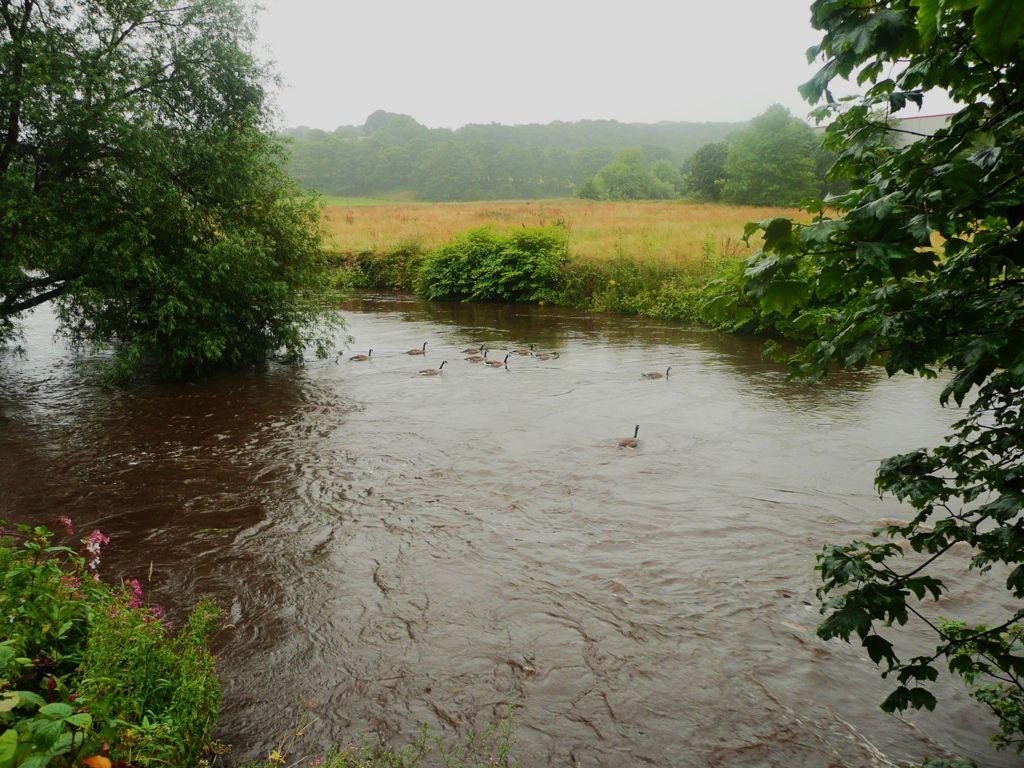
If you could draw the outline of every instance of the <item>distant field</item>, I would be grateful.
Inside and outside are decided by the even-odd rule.
[[[692,204],[669,202],[595,202],[571,199],[539,201],[452,203],[379,203],[341,198],[325,206],[323,215],[332,250],[345,253],[388,251],[400,244],[415,242],[428,249],[448,242],[457,233],[488,225],[500,230],[563,224],[569,228],[571,253],[579,258],[604,259],[618,255],[678,264],[700,257],[703,243],[708,239],[719,252],[745,253],[741,238],[745,222],[775,215],[805,216],[793,209],[743,207],[714,204]]]

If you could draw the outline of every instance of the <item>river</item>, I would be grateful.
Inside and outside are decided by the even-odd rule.
[[[341,360],[310,360],[306,367],[224,376],[199,384],[148,382],[124,391],[99,388],[76,354],[54,339],[55,320],[44,309],[28,320],[25,357],[0,352],[0,518],[46,522],[68,513],[82,529],[100,528],[114,539],[103,567],[108,578],[145,576],[152,565],[151,596],[176,614],[205,594],[225,608],[229,625],[216,640],[225,695],[219,736],[246,754],[265,754],[307,706],[318,716],[310,738],[347,740],[357,730],[410,740],[423,720],[451,736],[516,708],[516,754],[524,766],[889,766],[927,754],[971,756],[987,766],[1017,764],[986,745],[993,721],[952,682],[941,682],[937,711],[894,717],[877,708],[888,687],[861,649],[817,639],[814,558],[823,544],[867,536],[883,519],[907,517],[907,510],[876,496],[871,481],[879,458],[939,441],[957,412],[937,406],[940,382],[887,377],[879,370],[836,376],[814,389],[787,382],[781,368],[762,359],[758,342],[668,323],[539,307],[424,303],[406,296],[378,294],[352,301],[344,308],[352,347]],[[966,574],[965,555],[944,572],[954,590],[931,612],[984,617],[1006,600]],[[465,362],[459,349],[484,341],[499,359],[514,345],[559,351],[557,360],[511,355],[506,370]],[[920,626],[898,631],[911,646],[928,639]],[[421,378],[416,371],[445,361],[443,375]],[[670,377],[646,381],[639,373],[670,367]],[[617,447],[640,426],[638,449]],[[373,347],[367,363],[346,359]],[[404,354],[427,341],[425,357]]]

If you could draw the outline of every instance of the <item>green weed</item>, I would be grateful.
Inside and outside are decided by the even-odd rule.
[[[146,605],[139,580],[112,586],[97,579],[102,549],[110,540],[97,530],[80,540],[81,548],[54,544],[51,533],[44,527],[0,527],[0,616],[5,617],[0,627],[0,768],[37,768],[74,766],[87,759],[120,761],[133,766],[193,765],[201,757],[216,719],[220,693],[207,643],[218,626],[218,612],[210,604],[200,604],[181,631],[175,632],[158,607]],[[70,539],[74,535],[71,520],[61,517]]]

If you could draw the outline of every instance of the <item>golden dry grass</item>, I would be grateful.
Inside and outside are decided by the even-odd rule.
[[[502,230],[563,224],[569,229],[571,255],[598,260],[620,255],[678,265],[700,257],[703,243],[709,239],[721,253],[747,252],[741,240],[745,222],[781,215],[804,219],[805,214],[793,209],[668,202],[599,202],[570,199],[539,201],[483,202],[441,204],[415,203],[372,205],[325,205],[323,215],[331,250],[346,253],[390,251],[400,244],[415,242],[428,249],[444,244],[456,234],[486,225]]]

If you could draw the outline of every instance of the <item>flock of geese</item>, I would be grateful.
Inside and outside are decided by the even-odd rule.
[[[467,356],[463,359],[471,363],[482,363],[488,367],[508,369],[508,361],[511,355],[532,356],[538,360],[544,361],[556,359],[561,355],[557,351],[547,352],[534,352],[536,345],[532,344],[527,348],[518,348],[510,350],[505,356],[503,360],[499,360],[487,357],[489,350],[484,344],[479,346],[469,347],[460,351]],[[419,370],[420,376],[436,376],[441,374],[444,367],[449,361],[445,360],[436,368],[427,368]],[[357,354],[350,357],[350,361],[361,362],[371,360],[373,350],[369,349],[366,354]],[[413,356],[422,356],[426,354],[427,341],[421,347],[408,350],[404,353]],[[643,374],[651,378],[660,378],[662,374]],[[336,362],[340,360],[344,353],[339,353]]]
[[[511,355],[531,356],[540,361],[557,359],[560,355],[557,351],[545,352],[535,352],[536,344],[531,344],[527,347],[513,349],[507,352],[501,361],[487,357],[489,349],[483,344],[461,350],[465,361],[476,364],[482,363],[488,367],[508,369],[508,361]],[[620,439],[617,444],[621,448],[637,448],[639,444],[638,435],[640,426],[636,425],[633,436]],[[441,375],[448,361],[444,360],[437,368],[430,367],[418,370],[419,375],[426,377]],[[650,380],[668,378],[671,370],[670,365],[663,373],[657,371],[641,373],[642,378]],[[427,342],[423,342],[421,347],[407,350],[404,354],[412,356],[424,356],[426,352]],[[372,348],[365,354],[352,355],[349,360],[355,362],[365,362],[371,359],[373,352]],[[345,353],[339,352],[335,362],[339,362]]]

